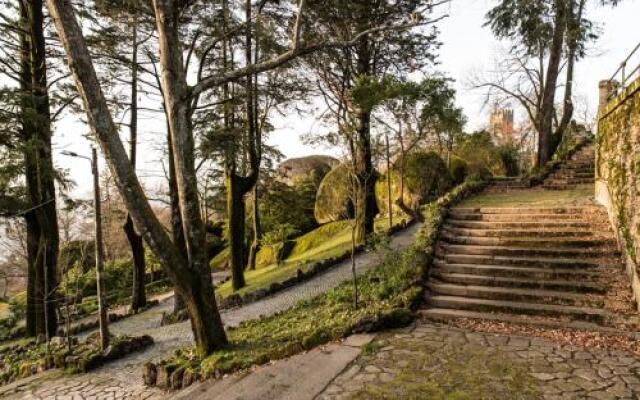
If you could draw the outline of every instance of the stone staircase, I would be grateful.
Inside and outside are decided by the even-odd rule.
[[[590,141],[589,143],[576,152],[571,158],[563,163],[560,168],[551,174],[543,183],[544,188],[550,190],[565,190],[588,185],[593,186],[595,176],[595,145]]]
[[[443,227],[428,285],[427,308],[421,312],[425,317],[441,321],[463,318],[504,321],[508,322],[591,329],[606,329],[613,324],[613,316],[604,306],[612,275],[623,275],[619,252],[604,210],[595,206],[577,206],[573,207],[548,207],[454,208]]]

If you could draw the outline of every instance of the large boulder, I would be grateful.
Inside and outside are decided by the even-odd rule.
[[[349,190],[349,166],[345,164],[340,164],[326,174],[319,186],[316,198],[314,213],[317,222],[321,224],[352,218],[354,214],[354,209]]]
[[[290,185],[294,184],[302,179],[311,177],[318,185],[330,170],[339,164],[338,160],[332,157],[324,155],[312,155],[310,156],[287,159],[278,166],[277,171],[280,180]]]

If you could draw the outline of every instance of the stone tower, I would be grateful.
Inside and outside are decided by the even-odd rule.
[[[511,142],[514,138],[514,117],[513,110],[509,108],[500,108],[496,107],[490,116],[489,123],[489,132],[494,142],[499,145]]]

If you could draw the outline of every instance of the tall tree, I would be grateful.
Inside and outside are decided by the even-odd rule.
[[[30,262],[29,270],[32,284],[28,284],[27,333],[53,335],[57,329],[57,266],[59,239],[56,208],[55,179],[51,149],[51,120],[47,78],[47,65],[43,5],[41,0],[20,1],[22,28],[21,40],[22,52],[21,58],[23,107],[22,130],[25,146],[25,174],[29,199],[33,209],[26,214],[29,258]]]
[[[337,122],[338,129],[349,150],[357,183],[356,236],[358,243],[363,243],[374,230],[374,218],[378,211],[375,196],[375,184],[377,177],[372,158],[371,131],[371,109],[359,105],[353,101],[351,92],[360,78],[379,77],[383,74],[403,75],[418,69],[434,60],[433,50],[439,46],[436,40],[437,32],[423,29],[404,29],[385,33],[383,40],[376,40],[372,37],[367,37],[352,46],[332,49],[321,53],[310,59],[309,67],[316,71],[319,89]],[[421,25],[434,24],[439,18],[429,20],[427,16],[432,12],[434,2],[429,0],[406,0],[400,1],[378,0],[359,0],[346,2],[338,0],[327,1],[309,1],[309,8],[313,29],[306,33],[315,36],[345,37],[367,26],[391,25],[400,23],[410,16]]]
[[[539,1],[517,0],[502,0],[486,14],[487,22],[496,36],[513,42],[510,51],[516,70],[525,79],[517,79],[515,88],[509,78],[501,78],[496,81],[484,82],[475,85],[488,87],[515,99],[524,106],[538,134],[538,151],[536,165],[543,166],[550,160],[573,115],[572,89],[573,85],[574,66],[577,60],[584,57],[587,44],[598,37],[591,21],[585,18],[587,4],[587,0],[549,0]],[[557,121],[556,94],[560,85],[563,60],[567,62],[562,115]],[[619,0],[604,0],[596,3],[615,6]],[[514,76],[513,70],[504,75]]]

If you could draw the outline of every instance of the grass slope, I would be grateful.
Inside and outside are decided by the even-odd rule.
[[[235,293],[242,294],[268,288],[272,283],[281,282],[297,274],[298,269],[305,272],[310,268],[314,262],[339,256],[350,250],[351,244],[351,224],[347,221],[339,221],[323,225],[308,233],[297,238],[291,252],[286,260],[281,265],[273,264],[251,271],[245,271],[246,286]],[[216,289],[216,294],[221,297],[226,297],[234,293],[230,281],[225,283]],[[377,219],[376,224],[376,231],[381,232],[388,230],[389,224],[387,219]]]

